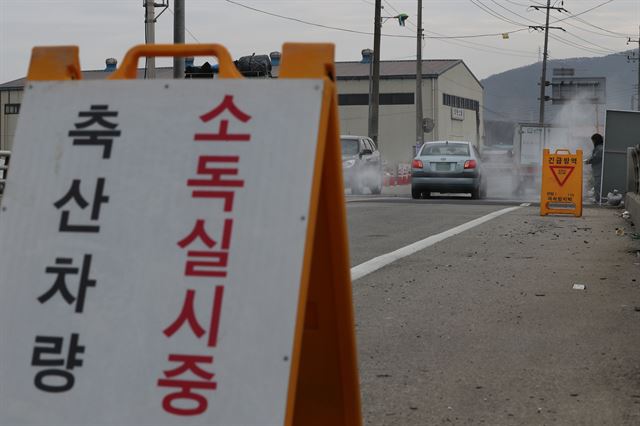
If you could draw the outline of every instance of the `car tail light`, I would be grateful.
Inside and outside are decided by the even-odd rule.
[[[424,167],[422,161],[418,159],[414,159],[412,163],[412,168],[417,169],[421,169]]]
[[[477,164],[476,160],[466,160],[464,164],[464,169],[472,169],[476,168]]]

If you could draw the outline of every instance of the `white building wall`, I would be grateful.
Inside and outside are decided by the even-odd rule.
[[[0,150],[11,150],[17,124],[19,114],[5,114],[5,104],[22,104],[23,90],[9,90],[7,91],[0,91]]]
[[[368,135],[368,105],[357,105],[355,106],[339,106],[340,126],[340,133],[350,135]],[[369,94],[369,84],[368,80],[349,80],[345,81],[339,80],[337,85],[339,94]]]
[[[479,145],[484,134],[482,119],[483,89],[463,63],[459,63],[435,79],[423,78],[423,117],[435,119],[435,127],[433,131],[424,135],[425,141],[448,139],[453,140],[467,140]],[[413,155],[413,147],[416,143],[415,125],[415,104],[409,105],[380,105],[379,114],[379,145],[383,158],[391,168],[398,163],[409,163]],[[10,150],[19,115],[15,114],[8,115],[4,114],[4,105],[8,103],[22,103],[23,90],[0,91],[0,149]],[[341,134],[368,135],[368,104],[356,106],[340,106],[340,130]],[[480,111],[477,118],[474,110],[464,110],[464,121],[451,120],[451,107],[443,105],[443,93],[480,101]],[[380,93],[415,93],[415,78],[403,79],[380,79]],[[338,80],[338,94],[369,94],[369,82],[367,78],[362,80]],[[479,138],[477,124],[479,119]]]
[[[440,140],[463,140],[471,142],[480,147],[483,141],[484,132],[483,119],[483,89],[463,63],[460,63],[438,77],[437,90],[438,95],[436,99],[439,109],[437,135]],[[452,107],[443,104],[443,94],[447,94],[479,101],[479,112],[464,108],[464,121],[452,119]]]
[[[379,136],[378,143],[383,159],[390,168],[399,163],[410,163],[413,157],[414,147],[416,143],[416,116],[415,103],[404,105],[379,105]],[[346,106],[342,105],[340,109],[340,134],[363,135],[368,135],[368,119],[369,105]],[[380,79],[380,93],[410,93],[415,94],[416,84],[415,79],[398,79],[388,80]],[[338,94],[369,94],[369,80],[338,80]],[[433,118],[432,80],[425,78],[423,82],[423,116]],[[434,132],[425,135],[425,140],[433,140]]]

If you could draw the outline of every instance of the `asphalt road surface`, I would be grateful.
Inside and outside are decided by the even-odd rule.
[[[632,238],[634,230],[620,215],[620,210],[585,208],[584,217],[539,217],[537,207],[521,207],[398,260],[353,282],[363,414],[366,425],[479,425],[640,425],[640,255],[640,242]],[[394,198],[368,202],[361,198],[347,203],[352,267],[371,259],[512,205],[447,199],[421,201]],[[573,284],[585,284],[586,290],[573,290]],[[624,228],[625,235],[616,236],[615,228]]]

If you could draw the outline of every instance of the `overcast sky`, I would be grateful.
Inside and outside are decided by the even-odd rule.
[[[232,0],[237,3],[267,12],[308,22],[295,22],[248,9],[226,0],[186,0],[186,42],[198,43],[214,42],[224,44],[235,58],[252,53],[262,54],[281,49],[281,44],[288,41],[311,42],[331,42],[336,44],[337,61],[359,60],[361,49],[373,46],[373,35],[356,33],[369,33],[373,32],[374,0]],[[0,0],[0,83],[25,76],[32,46],[79,44],[82,69],[103,69],[105,58],[114,57],[120,61],[129,47],[144,42],[144,17],[143,0]],[[544,14],[527,7],[545,0],[423,0],[425,35],[454,37],[511,32],[507,40],[499,35],[459,39],[424,39],[423,58],[463,59],[479,79],[513,68],[537,62],[544,34],[527,29],[527,25],[544,25]],[[627,35],[637,38],[640,21],[640,0],[551,0],[558,7],[562,5],[573,15],[601,5],[592,11],[552,24],[568,31],[553,30],[550,45],[550,58],[590,57],[623,51],[638,45],[627,46]],[[383,34],[408,37],[382,37],[381,56],[383,60],[413,59],[416,53],[416,0],[383,0],[383,16],[394,16],[402,12],[411,15],[406,26],[401,28],[395,19],[388,19],[383,26]],[[171,43],[173,39],[173,0],[170,7],[158,20],[156,30],[156,43]],[[568,13],[552,12],[552,22],[568,17]],[[353,32],[322,28],[311,24],[342,28]]]

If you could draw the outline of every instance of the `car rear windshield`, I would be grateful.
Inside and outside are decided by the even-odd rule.
[[[341,139],[342,149],[342,154],[345,155],[357,155],[359,152],[359,144],[357,139]]]
[[[457,156],[470,156],[469,148],[469,144],[455,143],[443,143],[441,144],[429,144],[425,145],[421,153],[422,156],[436,155]]]

